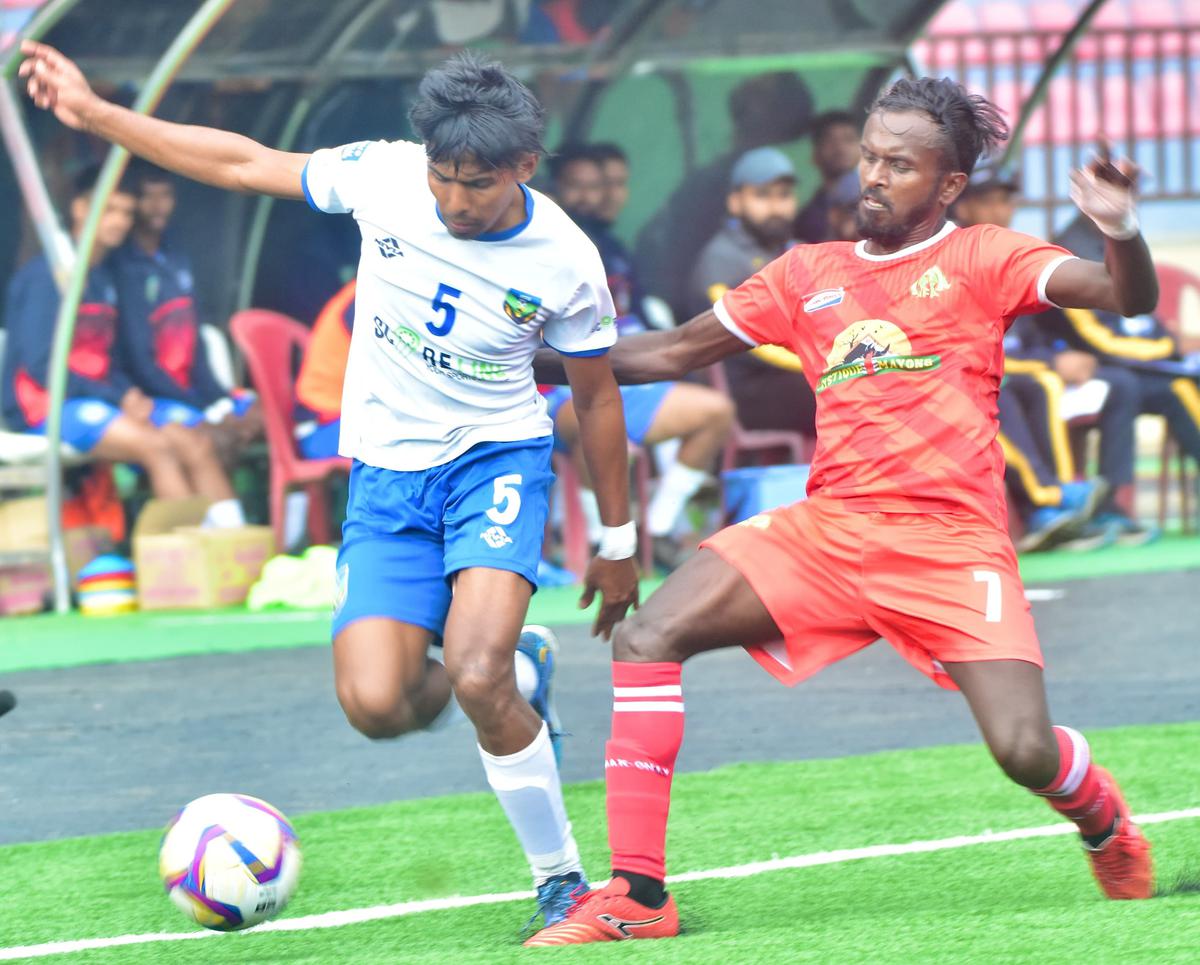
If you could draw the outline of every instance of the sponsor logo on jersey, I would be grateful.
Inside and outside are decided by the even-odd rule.
[[[486,382],[504,381],[507,377],[507,367],[500,363],[465,357],[425,344],[417,332],[403,325],[392,327],[378,316],[373,317],[375,337],[402,353],[419,357],[431,372],[451,379]]]
[[[803,309],[806,313],[813,313],[822,309],[833,307],[842,303],[844,299],[845,291],[844,287],[833,288],[821,290],[804,296]]]
[[[370,146],[371,141],[363,141],[345,145],[342,149],[340,155],[341,161],[356,161],[360,159]]]
[[[481,533],[481,537],[487,545],[493,549],[500,549],[514,541],[508,535],[504,528],[498,525],[493,525]]]
[[[936,265],[923,273],[910,287],[910,292],[914,297],[923,298],[936,298],[951,287],[951,283],[940,268]]]
[[[375,238],[376,244],[382,257],[386,259],[390,259],[405,254],[400,249],[399,244],[394,237]]]
[[[524,324],[534,319],[542,305],[542,298],[514,289],[509,289],[506,293],[503,308],[505,313],[510,319],[519,324]]]
[[[879,319],[869,319],[854,323],[838,335],[827,358],[827,369],[817,383],[817,393],[849,380],[865,376],[873,376],[890,372],[918,372],[932,370],[940,366],[940,355],[911,355],[911,344],[906,334],[892,322]]]

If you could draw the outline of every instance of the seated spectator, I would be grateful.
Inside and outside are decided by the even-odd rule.
[[[673,569],[681,562],[686,550],[671,536],[687,504],[704,483],[730,431],[734,410],[728,398],[708,387],[683,381],[621,386],[629,439],[635,444],[649,446],[676,439],[681,443],[674,461],[663,470],[647,512],[647,526],[652,537],[656,563],[664,569]],[[597,246],[603,262],[616,309],[619,334],[644,330],[640,314],[641,287],[630,255],[611,229],[611,219],[617,216],[623,203],[618,189],[610,194],[599,158],[589,147],[568,147],[552,160],[555,197]],[[558,445],[572,454],[586,488],[583,501],[591,531],[598,538],[600,518],[579,450],[578,423],[567,387],[556,387],[546,395]]]
[[[846,175],[857,170],[860,158],[861,120],[847,111],[830,111],[816,117],[811,125],[812,161],[822,177],[822,182],[795,219],[794,236],[810,244],[834,239],[830,232],[830,203],[840,180]]]
[[[239,448],[262,434],[261,416],[254,394],[245,390],[226,391],[213,376],[196,317],[191,266],[188,257],[163,241],[175,207],[175,188],[169,173],[140,161],[130,172],[137,199],[132,230],[126,242],[112,254],[111,267],[116,282],[119,311],[118,337],[120,364],[135,385],[153,400],[152,421],[156,424],[177,423],[189,427],[212,425],[220,451],[228,454],[230,464]]]
[[[354,321],[356,281],[352,279],[329,300],[314,324],[296,383],[297,409],[296,439],[300,454],[309,459],[328,458],[338,455],[342,391]]]
[[[710,308],[726,290],[736,287],[792,246],[791,230],[796,208],[794,167],[785,154],[769,146],[746,152],[735,164],[726,198],[727,222],[703,248],[691,275],[689,316]],[[815,435],[815,398],[795,355],[780,347],[766,346],[725,359],[723,365],[740,424],[747,429],[778,429]]]
[[[1005,340],[1005,378],[1000,390],[1000,438],[1008,471],[1006,475],[1027,529],[1017,548],[1028,552],[1066,543],[1076,549],[1093,548],[1120,537],[1124,543],[1144,542],[1155,535],[1130,519],[1135,451],[1134,426],[1137,410],[1137,387],[1125,372],[1095,365],[1096,360],[1049,338],[1040,317],[1016,319]],[[1079,389],[1094,379],[1103,382],[1103,397],[1094,415],[1101,433],[1100,479],[1077,485],[1059,411],[1064,391]],[[977,167],[951,213],[959,225],[993,224],[1008,228],[1015,213],[1019,184],[1012,172],[988,162]],[[1057,452],[1057,465],[1052,467],[1044,453]]]
[[[243,526],[243,513],[207,435],[174,423],[159,427],[152,420],[154,401],[133,385],[114,357],[118,316],[116,286],[106,257],[124,242],[134,218],[135,196],[124,183],[112,194],[99,223],[86,284],[78,310],[68,366],[66,397],[62,412],[62,440],[73,448],[100,459],[132,463],[145,469],[153,495],[166,499],[200,495],[214,500],[205,523],[217,526]],[[61,298],[48,259],[40,254],[21,268],[9,283],[5,315],[8,332],[2,385],[4,418],[8,426],[39,434],[44,433],[49,402],[48,381],[52,341]],[[85,223],[98,171],[92,169],[78,180],[69,208],[72,233],[77,240]]]
[[[857,242],[861,238],[857,224],[858,206],[862,196],[860,181],[857,168],[842,176],[828,194],[828,239],[836,241]]]

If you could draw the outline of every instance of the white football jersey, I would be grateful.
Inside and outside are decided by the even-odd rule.
[[[569,356],[604,354],[615,342],[614,308],[596,247],[550,198],[524,187],[527,220],[511,229],[470,240],[454,239],[442,222],[427,181],[427,160],[422,144],[377,141],[315,151],[301,176],[306,199],[319,212],[353,214],[362,235],[353,333],[344,384],[339,452],[373,466],[395,470],[418,470],[444,464],[480,442],[532,439],[552,435],[552,423],[533,379],[532,356],[543,343]]]

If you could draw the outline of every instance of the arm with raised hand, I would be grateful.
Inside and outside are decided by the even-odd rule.
[[[27,40],[20,47],[26,58],[18,70],[36,107],[52,111],[61,122],[72,129],[88,132],[128,149],[131,153],[188,178],[229,190],[266,194],[288,199],[304,198],[301,175],[309,155],[274,150],[244,136],[213,128],[173,123],[136,113],[97,96],[74,61],[49,45]]]

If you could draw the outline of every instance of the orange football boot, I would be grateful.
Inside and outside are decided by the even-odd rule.
[[[1132,822],[1128,808],[1114,779],[1105,769],[1096,767],[1115,800],[1117,812],[1116,831],[1097,849],[1084,845],[1095,877],[1107,898],[1118,900],[1145,899],[1152,897],[1154,892],[1154,877],[1149,843],[1136,824]]]
[[[524,943],[526,947],[550,946],[636,939],[655,939],[677,936],[679,929],[677,905],[670,894],[662,907],[654,909],[641,904],[629,897],[629,883],[618,876],[602,888],[589,892],[580,899],[560,923],[543,928]]]

